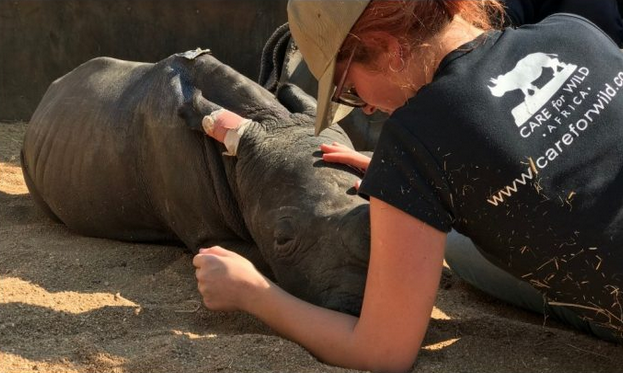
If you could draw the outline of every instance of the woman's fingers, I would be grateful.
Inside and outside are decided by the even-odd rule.
[[[365,172],[370,162],[370,158],[344,145],[335,142],[332,144],[322,144],[320,147],[323,152],[323,160],[327,162],[343,164],[353,167],[361,172]]]
[[[214,246],[212,247],[199,249],[199,253],[202,254],[211,254],[221,256],[230,256],[235,253],[229,250],[223,248],[219,246]]]
[[[257,298],[260,290],[268,286],[266,279],[260,274],[250,261],[238,254],[218,246],[207,248],[202,248],[193,259],[198,288],[207,307],[214,310],[228,311],[233,310],[245,310],[253,300]]]
[[[320,149],[325,153],[342,152],[346,151],[355,152],[354,150],[346,146],[336,142],[335,142],[331,144],[321,144]]]
[[[327,162],[334,163],[338,163],[348,165],[354,167],[358,169],[365,169],[368,163],[366,159],[362,159],[358,154],[348,153],[324,153],[323,156],[323,160]]]

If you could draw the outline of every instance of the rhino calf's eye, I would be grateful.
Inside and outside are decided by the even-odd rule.
[[[277,221],[274,233],[274,241],[277,246],[285,246],[290,244],[295,241],[296,234],[296,230],[291,218],[283,218]]]
[[[292,241],[293,239],[292,237],[288,236],[280,235],[276,235],[275,239],[275,243],[278,245],[285,245]]]

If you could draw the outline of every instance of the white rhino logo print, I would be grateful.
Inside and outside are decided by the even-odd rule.
[[[525,101],[512,110],[516,125],[521,127],[534,114],[539,111],[573,73],[577,67],[576,65],[568,64],[561,62],[556,54],[550,54],[538,52],[528,55],[519,61],[513,69],[507,73],[491,79],[488,87],[494,97],[502,97],[507,93],[516,90],[521,90],[524,96]],[[542,87],[540,88],[533,84],[543,75],[546,68],[552,69],[553,74],[553,78]]]
[[[552,68],[555,77],[558,73],[558,68],[563,69],[566,65],[558,60],[557,55],[553,54],[538,53],[534,53],[527,56],[518,62],[513,70],[496,78],[490,80],[495,86],[488,86],[494,96],[498,97],[502,97],[508,92],[519,89],[523,92],[526,97],[533,95],[540,89],[531,84],[541,77],[544,68]]]

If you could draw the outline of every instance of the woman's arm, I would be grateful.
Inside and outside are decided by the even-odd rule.
[[[445,240],[445,234],[436,230],[407,214],[379,200],[371,198],[371,231],[372,247],[368,274],[361,316],[357,318],[315,306],[291,296],[254,271],[243,258],[222,249],[205,250],[196,256],[194,262],[200,291],[208,308],[225,310],[242,309],[255,315],[279,333],[300,344],[321,360],[331,364],[357,369],[388,372],[409,370],[415,360],[425,333],[433,306],[442,268]]]
[[[427,327],[434,302],[442,267],[445,242],[445,234],[437,231],[398,209],[372,198],[371,203],[372,248],[363,306],[359,319],[315,307],[297,300],[281,292],[275,297],[267,297],[251,311],[280,333],[301,344],[322,360],[331,364],[373,371],[404,371],[410,369],[417,355]]]

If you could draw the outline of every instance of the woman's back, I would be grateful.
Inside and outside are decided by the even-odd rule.
[[[447,56],[442,62],[433,82],[425,87],[390,119],[383,131],[372,162],[360,190],[396,206],[438,229],[448,231],[453,228],[469,236],[492,262],[547,294],[549,301],[570,304],[588,318],[623,328],[618,289],[622,286],[623,266],[623,180],[620,171],[623,167],[623,105],[618,91],[623,85],[623,56],[616,45],[598,29],[583,19],[569,15],[555,15],[539,24],[487,34]]]

